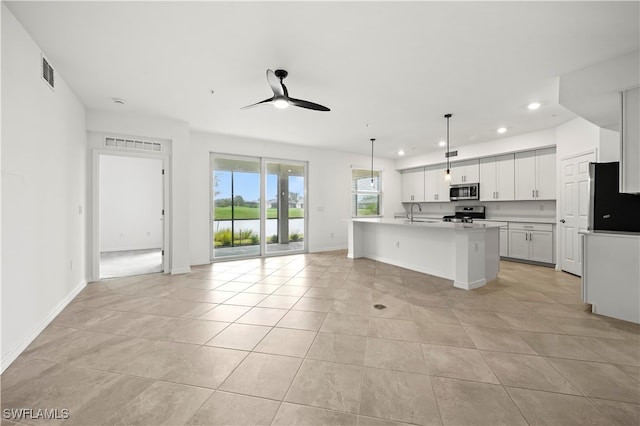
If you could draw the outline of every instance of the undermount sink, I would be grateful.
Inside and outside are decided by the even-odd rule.
[[[416,219],[414,218],[412,222],[410,219],[406,219],[406,222],[409,223],[413,222],[420,223],[437,223],[442,222],[438,220],[424,219]]]

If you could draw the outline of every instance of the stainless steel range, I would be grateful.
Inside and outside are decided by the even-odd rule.
[[[485,219],[485,206],[455,206],[455,215],[447,215],[443,217],[443,221],[447,222],[451,222],[472,223],[474,219]]]

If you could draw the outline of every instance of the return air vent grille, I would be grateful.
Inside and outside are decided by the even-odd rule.
[[[43,55],[42,58],[42,77],[45,82],[52,88],[54,88],[55,84],[54,70],[47,60]]]
[[[158,152],[162,151],[162,146],[160,143],[144,141],[128,139],[109,137],[105,137],[105,146],[111,148],[130,149],[135,150],[154,151]]]

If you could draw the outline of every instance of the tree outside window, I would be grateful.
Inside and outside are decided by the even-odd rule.
[[[381,185],[381,180],[380,171],[374,170],[374,171],[362,169],[352,169],[352,217],[381,216],[381,193],[380,189]]]

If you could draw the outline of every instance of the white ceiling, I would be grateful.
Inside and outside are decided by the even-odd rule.
[[[57,71],[89,109],[138,113],[188,121],[193,129],[368,154],[372,137],[376,138],[376,154],[394,159],[401,148],[409,155],[438,150],[436,143],[445,137],[445,113],[451,113],[451,146],[456,147],[556,126],[576,116],[558,104],[558,76],[640,49],[639,2],[240,2],[5,2],[46,54]],[[331,107],[331,113],[292,108],[282,111],[267,105],[243,111],[239,108],[272,96],[264,74],[267,68],[288,70],[287,86],[291,96]],[[544,104],[537,112],[526,110],[526,104],[535,100]],[[503,125],[510,131],[499,137],[494,130]],[[113,104],[113,97],[126,99],[125,106]]]

